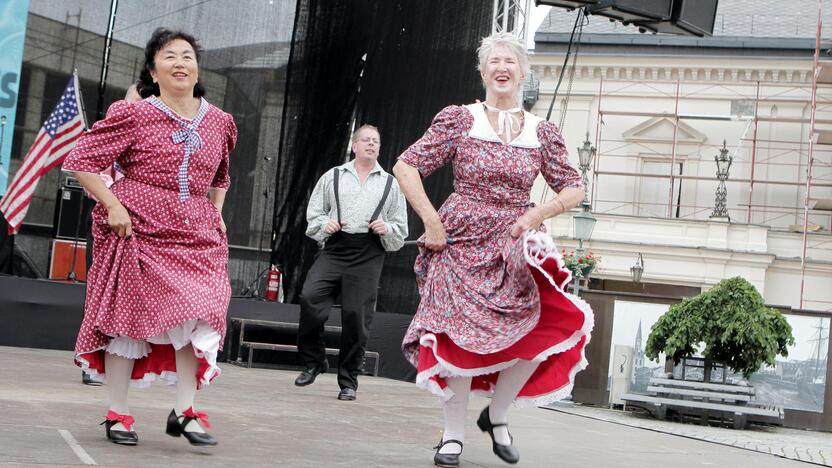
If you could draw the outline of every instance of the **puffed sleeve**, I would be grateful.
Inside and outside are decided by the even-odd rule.
[[[236,145],[238,131],[233,118],[230,114],[227,114],[226,144],[222,151],[222,158],[212,182],[211,187],[221,189],[227,190],[230,186],[229,159],[229,155]]]
[[[90,131],[82,136],[74,148],[67,156],[62,165],[62,171],[99,173],[112,167],[117,158],[127,150],[134,142],[136,124],[134,116],[134,104],[122,100],[114,102],[108,110],[105,118],[95,123]]]
[[[573,187],[579,188],[583,187],[580,173],[573,167],[568,159],[568,154],[562,136],[553,122],[544,121],[539,124],[538,131],[538,138],[542,146],[543,158],[541,165],[541,173],[548,184],[556,193],[566,188]]]
[[[330,170],[320,177],[315,186],[307,206],[307,226],[306,235],[314,240],[321,245],[329,238],[330,234],[326,233],[323,228],[328,222],[332,208],[329,195],[335,170]]]
[[[455,154],[457,144],[467,133],[473,123],[473,117],[468,110],[461,106],[448,106],[439,112],[434,118],[430,127],[424,135],[399,156],[400,160],[417,169],[424,178],[451,161]]]

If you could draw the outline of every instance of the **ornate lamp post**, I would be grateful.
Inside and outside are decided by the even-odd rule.
[[[591,205],[589,201],[588,190],[588,178],[587,174],[596,153],[596,148],[594,148],[588,140],[589,135],[588,132],[582,146],[578,148],[579,160],[579,167],[582,173],[584,189],[584,199],[581,205],[582,211],[574,216],[575,236],[579,243],[576,253],[578,259],[584,255],[583,242],[590,240],[595,225],[597,221],[591,213]],[[574,294],[579,295],[579,285],[580,281],[583,277],[582,271],[578,269],[574,273],[574,279],[573,290]]]
[[[638,256],[635,264],[630,269],[631,274],[633,282],[640,284],[644,270],[644,266],[642,254],[638,252]]]
[[[596,154],[596,148],[592,146],[589,140],[589,134],[587,131],[586,138],[581,147],[578,147],[579,163],[579,167],[581,171],[585,195],[584,199],[585,203],[589,199],[588,192],[588,171]]]
[[[715,195],[715,206],[711,218],[723,218],[730,221],[730,217],[726,206],[727,200],[727,189],[725,183],[729,176],[729,172],[733,159],[727,148],[725,140],[723,140],[723,148],[719,149],[719,154],[714,157],[717,167],[717,176],[719,183]]]

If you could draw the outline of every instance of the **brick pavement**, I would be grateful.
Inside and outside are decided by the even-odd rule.
[[[551,405],[547,408],[560,412],[628,426],[710,442],[778,456],[785,458],[828,466],[832,466],[832,434],[828,433],[767,426],[750,425],[747,430],[738,430],[727,428],[659,420],[639,412],[615,410],[607,408],[587,406],[565,402]]]

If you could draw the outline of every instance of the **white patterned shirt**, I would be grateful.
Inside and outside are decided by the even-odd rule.
[[[339,183],[339,195],[341,219],[347,223],[341,230],[346,233],[366,233],[370,231],[368,226],[371,217],[381,199],[388,178],[392,176],[385,172],[377,162],[362,185],[353,160],[334,169],[340,174]],[[307,209],[307,226],[306,235],[322,245],[330,235],[323,230],[329,220],[338,218],[333,185],[333,170],[328,170],[318,181],[311,196]],[[386,251],[395,251],[401,249],[408,234],[407,215],[405,198],[399,187],[398,182],[393,177],[392,185],[379,217],[384,221],[387,227],[387,234],[380,237],[382,245]]]

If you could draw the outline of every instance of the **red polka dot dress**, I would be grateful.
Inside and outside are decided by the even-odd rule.
[[[237,129],[231,116],[202,99],[198,114],[191,120],[180,117],[155,96],[135,103],[118,101],[109,108],[106,118],[96,123],[67,157],[62,170],[98,173],[116,163],[125,176],[109,188],[131,215],[133,234],[130,238],[122,239],[108,226],[108,211],[99,203],[93,209],[93,263],[88,273],[85,312],[75,349],[75,361],[96,380],[105,381],[104,351],[135,359],[131,383],[140,386],[160,377],[171,383],[176,381],[175,350],[192,343],[199,362],[197,378],[199,388],[206,385],[221,372],[215,361],[225,333],[226,316],[231,291],[227,272],[228,260],[228,240],[220,228],[221,215],[208,198],[210,188],[228,189],[229,185],[229,154],[236,143]]]
[[[488,121],[482,104],[446,107],[435,118],[427,133],[402,154],[399,159],[414,167],[425,177],[448,162],[453,164],[454,191],[437,211],[447,234],[447,246],[439,252],[424,248],[424,235],[418,242],[421,250],[414,267],[422,300],[402,343],[404,354],[417,369],[416,383],[446,400],[453,396],[445,381],[448,376],[472,377],[471,391],[491,394],[501,371],[524,359],[540,364],[517,396],[517,406],[541,405],[570,396],[576,373],[588,365],[584,353],[593,325],[593,314],[587,303],[564,290],[572,277],[549,234],[529,231],[516,240],[508,234],[515,221],[530,207],[530,191],[539,173],[555,191],[582,186],[579,173],[569,164],[561,135],[552,123],[525,112],[522,132],[508,144],[502,142]]]

